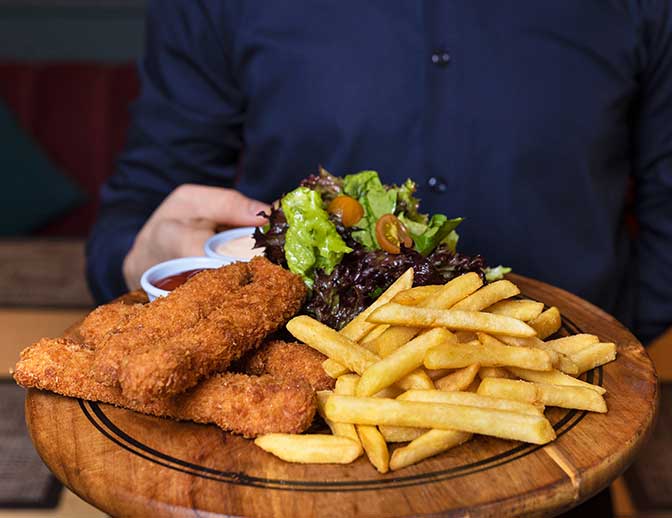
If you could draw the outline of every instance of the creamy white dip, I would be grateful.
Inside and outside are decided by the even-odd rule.
[[[254,248],[255,244],[255,240],[250,236],[245,236],[233,239],[232,239],[218,245],[215,250],[219,255],[236,257],[242,259],[252,259],[253,257],[263,255],[265,249],[261,248]]]

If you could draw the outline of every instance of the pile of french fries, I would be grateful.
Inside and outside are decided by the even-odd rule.
[[[545,310],[542,303],[517,297],[521,291],[508,279],[484,285],[476,273],[463,274],[444,285],[413,287],[413,269],[407,271],[369,307],[338,332],[305,315],[293,318],[286,327],[298,339],[329,357],[322,365],[326,372],[337,380],[334,391],[318,391],[318,410],[334,435],[318,434],[307,435],[269,434],[256,438],[256,445],[286,461],[305,463],[350,463],[365,452],[373,466],[381,473],[397,470],[443,452],[479,434],[540,444],[554,440],[555,432],[543,411],[549,406],[606,413],[605,389],[578,379],[582,373],[615,359],[616,344],[600,342],[596,335],[582,334],[546,340],[561,328],[561,314],[555,306]],[[390,456],[389,443],[409,443],[395,448]]]

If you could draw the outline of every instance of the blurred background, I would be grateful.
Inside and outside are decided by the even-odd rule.
[[[84,276],[84,244],[97,210],[99,188],[114,169],[115,157],[122,147],[129,122],[129,106],[139,90],[134,64],[142,52],[144,0],[0,0],[0,173],[2,180],[0,191],[0,407],[3,417],[0,423],[0,518],[23,516],[95,517],[104,516],[57,483],[35,454],[25,429],[23,410],[24,390],[15,386],[8,375],[22,348],[43,336],[59,336],[65,328],[82,318],[93,307]],[[663,384],[660,419],[653,439],[634,467],[613,486],[616,517],[672,517],[672,453],[668,445],[672,428],[672,385]],[[663,382],[672,382],[672,333],[666,334],[649,348]]]
[[[98,207],[99,187],[112,172],[116,155],[122,147],[129,122],[129,105],[139,90],[134,66],[142,48],[145,0],[0,0],[0,173],[3,187],[0,191],[0,353],[0,407],[4,417],[0,424],[0,517],[23,516],[95,517],[104,515],[58,484],[35,454],[25,428],[23,410],[24,391],[12,383],[8,375],[21,349],[42,336],[57,336],[89,311],[93,303],[84,278],[84,245]]]

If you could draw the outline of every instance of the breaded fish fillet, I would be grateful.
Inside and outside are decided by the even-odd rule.
[[[249,267],[244,263],[235,263],[222,268],[204,270],[176,289],[167,297],[161,297],[139,308],[136,314],[112,333],[106,335],[96,348],[97,352],[92,373],[99,382],[112,386],[118,385],[120,361],[141,345],[154,344],[177,335],[194,326],[201,320],[221,305],[226,295],[235,292],[249,282]]]
[[[302,379],[308,382],[314,390],[332,390],[336,381],[325,373],[322,364],[327,357],[314,349],[298,342],[288,342],[280,340],[268,340],[257,349],[244,356],[234,368],[235,371],[258,376],[265,374],[270,374],[279,378],[295,378]],[[80,325],[79,331],[88,346],[95,349],[97,344],[103,340],[106,334],[115,330],[136,313],[141,304],[129,304],[118,302],[112,302],[98,307],[86,317]]]
[[[322,367],[322,362],[328,358],[309,346],[296,342],[287,342],[279,340],[271,340],[262,345],[259,349],[247,355],[238,367],[244,373],[258,375],[269,374],[279,378],[288,379],[302,379],[308,382],[314,390],[332,390],[335,385],[335,379],[328,376]]]
[[[182,304],[188,307],[194,306],[193,299],[215,300],[219,295],[221,303],[193,324],[173,335],[138,341],[130,331],[125,338],[133,343],[133,348],[125,348],[126,354],[120,359],[119,382],[126,397],[143,402],[178,394],[194,386],[202,379],[214,373],[224,371],[233,362],[249,351],[259,346],[267,336],[281,328],[300,308],[306,295],[305,285],[299,277],[259,256],[248,263],[241,263],[248,271],[248,283],[223,293],[209,285],[201,286],[198,292],[177,291],[167,297],[176,312],[180,313]],[[131,322],[157,328],[151,302],[145,312]],[[225,272],[238,264],[219,269]],[[117,338],[120,334],[113,334],[110,338]],[[200,280],[198,275],[192,279]]]
[[[257,377],[231,373],[216,375],[187,392],[175,397],[143,404],[125,397],[118,387],[109,387],[98,382],[89,375],[95,353],[85,346],[67,339],[43,339],[23,351],[14,373],[15,382],[25,387],[48,390],[63,395],[108,403],[152,415],[202,423],[213,423],[223,429],[251,437],[270,432],[300,433],[309,427],[313,419],[316,407],[315,393],[305,381],[278,379],[268,375]]]
[[[135,317],[142,307],[142,304],[128,304],[120,302],[114,302],[108,304],[102,305],[95,309],[84,319],[79,328],[79,332],[86,345],[94,349],[98,347],[109,333],[115,332],[118,328],[126,324],[131,318]]]

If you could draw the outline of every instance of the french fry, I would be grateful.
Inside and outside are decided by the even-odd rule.
[[[405,447],[396,449],[393,453],[390,462],[390,469],[400,469],[424,459],[442,452],[467,440],[472,436],[468,433],[449,430],[426,430],[418,428],[380,426],[381,432],[384,436],[399,442],[403,442],[407,440],[419,442],[412,443]],[[442,402],[442,398],[436,399],[435,391],[410,391],[402,395],[399,399],[434,401]],[[473,402],[473,397],[471,401],[457,400],[463,402]],[[532,409],[532,413],[540,413]],[[420,440],[421,436],[425,439]]]
[[[372,325],[365,321],[367,315],[377,307],[389,301],[399,292],[412,286],[413,278],[413,271],[411,267],[403,274],[372,304],[358,315],[340,331],[342,335],[356,342],[361,341],[366,348],[375,353],[378,352],[375,339],[390,326]],[[341,375],[351,371],[344,366],[333,359],[328,359],[323,366],[326,372],[330,377],[337,378]],[[366,339],[370,337],[370,341]]]
[[[455,405],[493,409],[513,412],[530,415],[543,415],[543,405],[508,400],[497,397],[490,397],[475,393],[469,392],[447,392],[435,390],[410,390],[400,395],[396,400],[405,401],[415,401],[435,403],[445,403]]]
[[[355,342],[359,341],[376,326],[367,321],[367,317],[378,307],[383,305],[390,301],[396,294],[411,287],[413,283],[413,269],[409,268],[386,290],[379,296],[377,300],[351,320],[340,332],[345,337]]]
[[[457,331],[455,334],[456,337],[458,342],[462,343],[466,343],[471,342],[477,339],[477,334],[472,331]]]
[[[324,409],[320,400],[320,392],[318,392],[318,409],[332,431],[336,435],[347,437],[355,441],[361,445],[357,431],[354,425],[349,423],[332,423],[323,413]],[[344,395],[354,395],[358,378],[358,376],[353,374],[346,374],[337,379],[333,393]],[[328,398],[323,398],[325,405]],[[332,394],[328,394],[330,397]]]
[[[551,359],[547,352],[538,349],[515,347],[503,345],[490,344],[486,346],[477,341],[466,344],[443,344],[428,350],[425,356],[424,365],[429,369],[446,368],[462,368],[477,363],[483,366],[500,367],[515,366],[533,370],[550,371],[552,367]]]
[[[480,380],[476,378],[465,390],[465,392],[467,392],[476,393],[479,385],[480,384]]]
[[[500,341],[509,345],[519,347],[524,347],[543,350],[549,354],[554,367],[567,374],[574,376],[579,374],[577,365],[566,355],[558,352],[537,337],[527,337],[523,338],[519,337],[503,336],[499,336]]]
[[[391,325],[382,335],[378,337],[374,343],[374,346],[378,351],[381,357],[384,357],[388,356],[404,344],[413,339],[422,329],[416,327],[394,326]]]
[[[434,295],[438,289],[439,289],[444,285],[426,285],[414,287],[403,291],[394,296],[391,301],[397,303],[405,305],[418,305],[429,297]]]
[[[348,438],[334,435],[314,434],[307,434],[303,435],[293,434],[272,433],[257,437],[254,442],[257,446],[287,462],[302,463],[328,463],[345,464],[353,462],[361,453],[362,448],[359,443]]]
[[[363,346],[375,353],[380,354],[375,344],[378,337],[383,334],[385,330],[389,328],[389,325],[381,324],[378,325],[362,339],[359,343]]]
[[[380,432],[383,436],[386,442],[396,443],[397,442],[409,442],[419,437],[429,430],[425,428],[417,428],[381,425],[378,427]]]
[[[362,398],[350,396],[332,395],[326,403],[325,412],[328,418],[333,421],[369,425],[387,425],[456,430],[539,444],[545,444],[555,438],[555,432],[546,418],[540,415],[529,415],[508,411],[448,404],[407,401],[379,398]],[[458,393],[440,392],[446,395]]]
[[[318,391],[316,392],[318,407],[318,411],[325,422],[331,430],[334,435],[346,437],[361,445],[355,426],[355,425],[348,423],[342,423],[334,422],[327,418],[324,412],[324,407],[328,398],[335,392],[329,391]]]
[[[523,322],[512,318],[483,312],[465,311],[451,309],[443,310],[405,306],[393,303],[389,303],[375,310],[369,317],[369,322],[415,327],[445,327],[452,330],[480,331],[500,335],[508,335],[516,337],[527,337],[536,335],[535,330]]]
[[[588,346],[600,342],[597,336],[590,334],[576,334],[552,340],[546,341],[547,346],[560,353],[571,356],[573,354],[587,347]]]
[[[386,427],[378,427],[386,442],[406,442],[411,440],[422,434],[425,430],[397,427],[388,427],[387,431],[382,429]],[[336,382],[334,393],[344,395],[354,395],[360,378],[357,374],[347,374],[339,378]],[[387,387],[375,395],[375,397],[380,397],[395,398],[401,393],[396,387]],[[339,423],[340,426],[352,427],[348,432],[348,436],[353,433],[359,442],[359,437],[355,425],[346,423]]]
[[[435,381],[450,374],[456,370],[454,369],[425,369],[425,371],[428,375],[432,381]]]
[[[486,285],[454,305],[452,308],[456,310],[471,311],[480,311],[502,300],[520,294],[520,289],[508,280],[500,280]]]
[[[324,361],[322,365],[326,372],[331,376],[335,374],[343,375],[343,371],[340,366],[346,367],[346,372],[353,371],[360,375],[370,366],[379,361],[380,357],[367,349],[343,336],[334,330],[312,318],[304,315],[300,315],[287,322],[287,328],[294,337],[329,357],[333,362]],[[403,389],[414,388],[433,388],[434,386],[431,380],[424,371],[419,370],[398,381],[399,385]]]
[[[432,380],[423,369],[417,369],[400,380],[393,386],[387,387],[375,395],[378,397],[396,397],[401,391],[413,389],[418,389],[431,390],[435,388]],[[349,371],[348,371],[343,374],[347,375]],[[353,375],[359,379],[359,376]]]
[[[430,390],[435,388],[433,381],[431,379],[423,369],[417,369],[397,382],[395,385],[396,386],[404,390],[417,389],[425,389]]]
[[[586,387],[552,385],[522,381],[490,378],[481,382],[477,394],[528,402],[533,404],[541,403],[547,406],[553,406],[572,409],[586,410],[603,413],[607,411],[606,403],[603,397],[595,391]]]
[[[515,376],[510,373],[509,371],[504,368],[498,367],[481,367],[478,374],[480,379],[482,380],[490,377],[494,378],[515,379]]]
[[[537,336],[542,340],[553,334],[559,330],[561,326],[561,316],[557,307],[553,306],[528,323],[532,327],[537,331]]]
[[[606,389],[600,386],[591,384],[573,377],[565,374],[557,370],[547,371],[549,372],[531,370],[512,367],[508,369],[518,377],[528,381],[553,385],[586,387],[593,390],[602,395],[606,393]]]
[[[419,304],[420,307],[439,309],[447,309],[453,306],[478,289],[482,286],[482,280],[480,276],[474,272],[470,272],[459,276],[449,281],[438,289],[432,296]]]
[[[347,374],[340,377],[336,382],[334,393],[344,395],[355,395],[357,385],[360,378],[357,374]],[[375,394],[375,397],[395,398],[405,391],[395,386],[389,386]]]
[[[411,443],[404,447],[398,448],[394,451],[390,460],[389,464],[390,470],[398,470],[448,450],[465,442],[471,438],[472,434],[465,432],[450,430],[440,430],[434,429],[428,431],[412,441]]]
[[[386,442],[408,442],[419,436],[427,430],[424,429],[418,429],[402,427],[385,427],[381,426],[377,428]],[[375,397],[380,397],[395,398],[401,393],[400,390],[395,387],[388,387],[375,394]],[[349,394],[354,395],[359,377],[355,375],[352,377],[357,378],[354,384],[350,383],[348,389],[353,391]]]
[[[475,272],[470,272],[453,279],[444,285],[439,287],[432,297],[419,302],[418,306],[422,308],[441,309],[445,309],[449,308],[479,288],[482,284],[481,278]],[[379,352],[383,357],[387,356],[402,345],[406,343],[423,330],[417,326],[392,326],[377,339],[376,346]]]
[[[335,379],[339,378],[341,376],[351,372],[349,369],[331,358],[327,358],[326,360],[322,362],[322,366],[327,375]]]
[[[377,470],[383,473],[388,472],[389,462],[389,454],[385,440],[382,435],[375,426],[356,425],[345,423],[339,423],[343,426],[349,426],[353,428],[348,430],[348,434],[354,432],[371,462]],[[354,395],[361,380],[359,376],[352,374],[342,376],[337,380],[334,393],[342,395]]]
[[[364,452],[380,473],[403,468],[463,443],[474,433],[544,445],[555,438],[555,432],[543,413],[545,405],[606,413],[605,388],[571,377],[615,359],[616,345],[600,342],[596,336],[584,334],[542,341],[561,327],[561,314],[555,306],[543,312],[543,304],[532,300],[506,300],[520,292],[510,281],[500,281],[484,286],[476,273],[462,275],[446,284],[411,288],[413,275],[407,271],[397,283],[339,333],[306,316],[295,317],[286,326],[295,337],[329,357],[323,364],[324,371],[337,379],[335,390],[317,392],[318,410],[340,443],[336,451],[327,452],[319,435],[305,436],[270,434],[257,439],[266,450],[291,462],[350,462]],[[408,445],[398,448],[390,455],[387,443],[409,441]]]
[[[441,328],[436,328],[417,337],[401,347],[388,356],[368,367],[362,375],[357,386],[356,395],[365,397],[375,394],[384,388],[392,385],[406,376],[422,365],[426,351],[441,344],[455,342],[455,335]]]
[[[357,425],[357,430],[360,440],[369,460],[380,473],[386,473],[389,469],[389,451],[384,438],[376,426],[368,425]]]
[[[476,334],[480,341],[486,345],[489,343],[496,343],[518,347],[533,348],[542,348],[544,343],[544,342],[535,336],[525,337],[517,337],[505,335],[494,336],[481,332]],[[555,357],[558,354],[551,354]],[[549,346],[548,349],[552,349]]]
[[[568,374],[572,376],[576,376],[580,375],[580,371],[577,364],[573,360],[572,358],[566,355],[559,353],[558,361],[554,364],[562,373]]]
[[[486,333],[482,332],[477,332],[476,334],[477,338],[483,345],[488,346],[498,347],[507,345],[516,346],[521,346],[516,342],[520,342],[526,344],[525,347],[533,348],[532,343],[536,341],[536,337],[522,338],[515,338],[503,336],[496,337]],[[508,339],[511,339],[511,343],[509,343]],[[507,342],[502,340],[507,339]]]
[[[435,387],[440,390],[445,391],[462,391],[467,389],[474,380],[480,369],[480,364],[476,363],[469,366],[462,368],[435,381]]]
[[[361,374],[370,366],[379,361],[380,357],[362,346],[351,341],[332,329],[307,316],[298,316],[289,321],[286,328],[298,339],[329,357],[322,365],[326,372],[332,377],[340,377],[352,371]],[[430,389],[434,388],[433,382],[422,369],[418,369],[397,382],[400,387],[405,390],[412,388]]]
[[[538,403],[541,398],[534,383],[525,381],[493,378],[482,380],[477,391],[477,394],[486,396],[495,397],[524,402],[531,404]]]
[[[421,370],[418,370],[411,373],[399,382],[400,387],[405,390],[414,389],[434,389],[433,381],[426,373]],[[331,359],[327,359],[322,363],[322,367],[329,376],[336,379],[351,372],[348,368]]]
[[[395,398],[406,390],[400,388],[395,385],[395,386],[386,387],[386,388],[380,391],[374,395],[375,397],[390,398]]]
[[[614,343],[595,343],[571,355],[570,357],[578,367],[579,373],[583,373],[596,367],[615,360],[616,356],[616,347]]]
[[[346,374],[339,377],[336,382],[334,390],[334,393],[342,395],[356,395],[356,388],[360,378],[357,374]]]
[[[544,304],[540,302],[533,301],[528,299],[524,299],[520,300],[504,300],[496,303],[488,307],[485,311],[488,312],[518,319],[527,322],[539,316],[543,310]]]
[[[543,304],[532,300],[506,300],[520,292],[510,281],[500,281],[484,286],[477,273],[465,274],[445,284],[412,288],[413,271],[408,271],[375,302],[339,333],[307,316],[294,317],[286,327],[298,339],[329,357],[322,363],[326,373],[337,379],[335,390],[317,392],[318,410],[335,436],[271,434],[257,438],[259,446],[289,462],[348,463],[364,452],[379,473],[400,469],[464,443],[475,433],[543,445],[555,438],[555,432],[543,413],[545,405],[606,413],[605,388],[571,377],[615,359],[616,345],[599,342],[597,336],[584,334],[542,341],[561,327],[561,314],[555,306],[543,312]],[[409,442],[391,454],[386,442]],[[324,436],[332,439],[332,444],[325,444]]]
[[[380,358],[372,352],[325,325],[310,317],[301,315],[290,320],[286,326],[288,330],[294,337],[346,367],[350,370],[360,374],[371,364],[375,363]]]
[[[536,384],[541,401],[547,406],[552,406],[573,409],[585,410],[602,413],[607,413],[607,406],[603,397],[595,391],[589,388],[564,386],[541,384]]]

